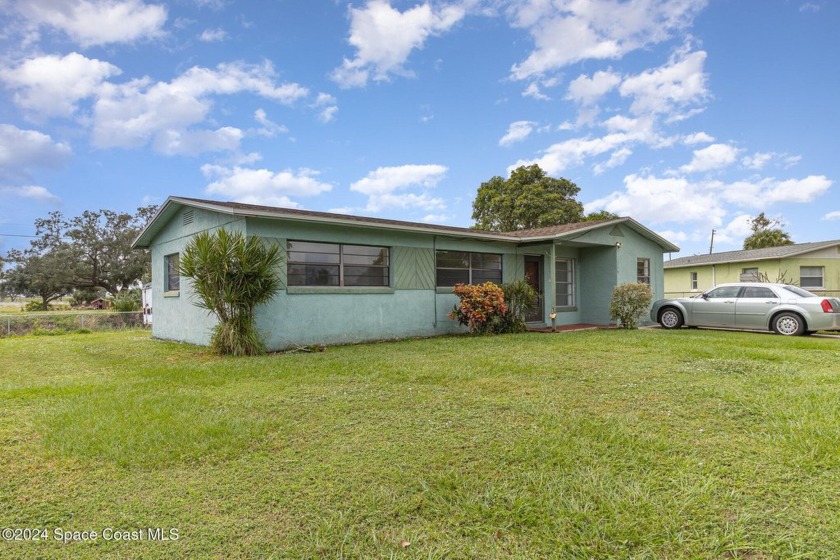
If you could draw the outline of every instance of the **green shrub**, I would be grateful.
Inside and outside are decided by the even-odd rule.
[[[528,309],[537,304],[538,298],[538,294],[525,280],[517,280],[500,285],[503,291],[505,304],[507,305],[507,311],[496,324],[495,332],[502,333],[520,333],[526,331],[525,315]]]
[[[632,329],[637,328],[637,320],[646,314],[649,309],[653,295],[650,286],[645,283],[625,283],[617,286],[613,289],[610,305],[610,314],[611,318],[619,320],[619,326],[623,328]]]
[[[53,310],[56,308],[52,305],[44,305],[43,301],[38,300],[34,300],[27,303],[24,307],[24,311],[29,312],[44,311]]]
[[[113,301],[113,310],[119,312],[125,312],[140,311],[142,304],[142,297],[140,289],[124,289],[117,294]]]

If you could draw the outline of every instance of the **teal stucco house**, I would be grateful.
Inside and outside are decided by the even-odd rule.
[[[680,250],[676,246],[629,217],[510,232],[487,232],[464,228],[170,196],[134,243],[135,248],[151,248],[153,335],[159,338],[207,345],[215,318],[193,304],[189,279],[178,276],[179,256],[194,234],[223,227],[278,243],[283,249],[282,291],[268,304],[258,309],[257,324],[270,349],[278,350],[298,345],[333,344],[461,332],[461,327],[447,316],[458,301],[451,288],[457,283],[505,282],[525,278],[540,293],[540,303],[526,318],[531,326],[551,326],[550,313],[555,312],[557,325],[611,323],[608,310],[612,288],[621,282],[649,282],[657,299],[664,295],[663,253]]]

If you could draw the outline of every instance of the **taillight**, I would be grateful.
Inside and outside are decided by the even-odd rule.
[[[823,299],[821,302],[821,306],[824,313],[832,313],[833,309],[831,303],[828,299]]]

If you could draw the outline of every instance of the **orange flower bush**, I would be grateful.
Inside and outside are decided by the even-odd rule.
[[[456,284],[452,291],[461,299],[460,304],[455,306],[449,316],[452,320],[457,319],[461,325],[467,326],[473,333],[482,334],[496,332],[496,326],[507,312],[507,306],[505,302],[502,288],[491,282],[478,285]]]

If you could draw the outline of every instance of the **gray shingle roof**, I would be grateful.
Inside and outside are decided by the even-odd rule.
[[[217,201],[185,197],[169,197],[152,220],[140,234],[134,243],[134,247],[146,247],[162,225],[161,221],[169,218],[163,215],[173,212],[173,205],[187,205],[240,216],[295,219],[394,229],[411,230],[432,233],[450,234],[461,237],[491,239],[520,242],[545,240],[561,238],[566,235],[600,228],[610,223],[625,223],[641,234],[655,241],[666,250],[678,252],[679,248],[649,229],[628,217],[605,220],[573,223],[536,229],[505,232],[486,231],[468,228],[331,213],[231,202]]]
[[[726,263],[776,259],[795,256],[825,248],[840,245],[840,240],[802,243],[776,247],[757,249],[722,252],[718,253],[694,255],[671,260],[664,263],[664,268],[681,268],[691,266],[706,265]]]

